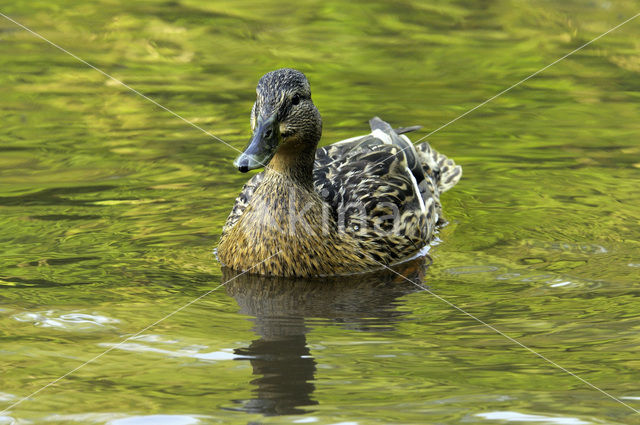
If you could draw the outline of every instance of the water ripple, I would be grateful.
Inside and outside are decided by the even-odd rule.
[[[145,416],[134,416],[126,418],[109,421],[106,425],[193,425],[201,423],[200,419],[196,416],[184,415],[149,415]]]
[[[241,356],[233,353],[233,349],[223,349],[215,351],[206,352],[207,346],[201,345],[190,345],[171,349],[155,347],[150,344],[179,344],[178,340],[167,340],[157,335],[142,335],[129,340],[137,342],[129,342],[121,344],[103,343],[98,345],[105,347],[114,347],[121,350],[127,351],[152,353],[161,354],[170,357],[186,357],[200,360],[213,361],[217,361],[241,359],[254,358],[249,356]],[[138,341],[151,343],[149,344],[143,344]]]
[[[496,412],[481,413],[475,415],[484,419],[493,420],[506,420],[516,422],[543,422],[548,424],[567,425],[583,425],[590,424],[593,422],[588,422],[577,418],[569,417],[553,417],[538,415],[523,414],[521,413],[510,411],[494,411]]]
[[[53,309],[39,312],[25,312],[16,314],[12,317],[19,322],[30,322],[39,327],[53,328],[70,331],[101,329],[110,324],[118,323],[118,320],[101,315],[74,312],[61,314]]]

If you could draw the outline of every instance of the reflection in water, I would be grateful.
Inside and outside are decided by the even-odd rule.
[[[236,349],[235,353],[250,361],[256,378],[250,382],[255,386],[255,399],[235,401],[242,406],[238,410],[269,415],[299,414],[307,412],[298,407],[317,404],[313,397],[316,364],[306,343],[307,320],[311,318],[327,319],[350,329],[367,330],[393,330],[393,323],[406,314],[397,310],[399,297],[418,290],[416,286],[389,270],[355,276],[315,279],[292,279],[245,274],[240,275],[226,285],[227,293],[235,298],[240,308],[240,313],[253,316],[254,330],[259,337],[246,348]],[[426,270],[431,261],[430,257],[422,257],[394,267],[396,271],[414,281],[422,282]],[[223,282],[237,275],[235,271],[224,269]]]
[[[252,356],[250,361],[253,368],[253,374],[257,377],[250,383],[256,386],[256,398],[242,403],[242,410],[255,413],[262,413],[267,415],[296,414],[305,413],[296,407],[318,404],[312,400],[311,395],[315,388],[311,382],[314,378],[316,363],[310,356],[310,352],[306,344],[304,326],[299,326],[300,333],[296,334],[286,335],[287,330],[281,335],[260,336],[261,338],[254,340],[248,348],[234,350],[237,355]]]

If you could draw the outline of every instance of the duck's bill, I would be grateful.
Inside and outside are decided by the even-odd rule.
[[[252,138],[242,154],[238,156],[233,164],[243,173],[255,169],[265,167],[275,154],[279,144],[280,138],[279,125],[274,114],[267,118],[259,118],[254,132]]]

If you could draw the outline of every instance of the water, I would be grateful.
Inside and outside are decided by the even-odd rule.
[[[229,279],[212,254],[224,221],[246,176],[234,171],[231,162],[236,152],[0,17],[0,360],[0,408],[5,408],[104,351],[112,350],[3,414],[0,424],[44,424],[174,425],[228,423],[313,424],[451,423],[638,424],[640,415],[401,278],[388,274],[326,282],[269,282],[249,277],[238,278],[148,329],[140,331]],[[633,407],[640,410],[638,284],[640,269],[640,155],[638,114],[640,21],[636,19],[428,138],[432,144],[464,167],[463,181],[442,199],[449,223],[430,252],[431,264],[411,263],[401,272],[419,278],[429,290]],[[248,117],[258,76],[277,67],[292,66],[306,72],[324,121],[324,144],[362,133],[374,114],[397,126],[423,124],[426,134],[640,11],[634,1],[360,2],[311,1],[290,3],[115,1],[78,2],[61,1],[0,2],[1,11],[240,149],[249,138]]]

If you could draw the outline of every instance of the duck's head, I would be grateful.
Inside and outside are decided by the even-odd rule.
[[[285,68],[266,73],[259,81],[257,88],[257,98],[251,112],[251,127],[253,135],[248,145],[233,163],[241,172],[245,172],[266,166],[276,154],[284,156],[294,156],[306,154],[313,154],[321,135],[322,124],[320,114],[312,101],[309,83],[304,74],[294,69]]]

